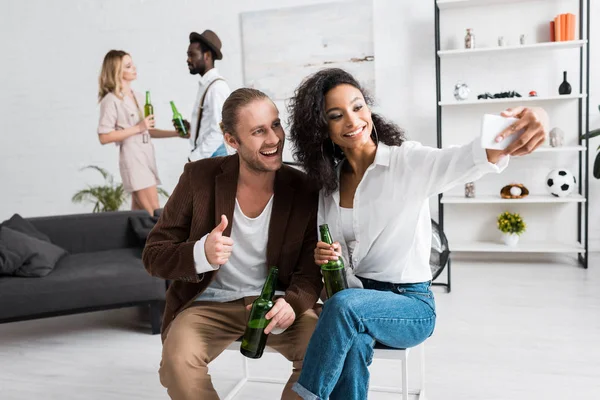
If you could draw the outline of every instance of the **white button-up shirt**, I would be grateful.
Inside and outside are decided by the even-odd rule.
[[[353,275],[385,282],[398,283],[413,283],[429,281],[432,277],[429,264],[432,232],[429,205],[429,197],[445,191],[456,185],[476,180],[488,172],[500,173],[508,164],[508,156],[496,164],[488,163],[486,152],[478,139],[471,143],[460,147],[441,149],[426,147],[416,142],[406,141],[400,146],[388,146],[379,142],[374,162],[367,169],[355,192],[353,208],[353,227],[356,240],[351,260],[348,259],[348,247],[344,239],[341,216],[339,190],[328,196],[320,193],[318,224],[328,223],[332,239],[340,242],[350,287],[362,287],[361,282]],[[341,166],[341,162],[338,168],[338,177]]]
[[[221,116],[223,104],[231,92],[229,87],[225,80],[220,80],[211,85],[205,97],[201,123],[199,132],[199,136],[194,150],[194,145],[202,96],[212,81],[219,79],[223,79],[216,68],[212,68],[199,80],[199,87],[190,123],[190,144],[192,150],[189,157],[191,161],[208,158],[224,143],[223,135],[220,128]]]

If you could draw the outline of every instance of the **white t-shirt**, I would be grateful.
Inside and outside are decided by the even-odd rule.
[[[208,301],[227,302],[250,296],[259,296],[267,278],[269,266],[266,265],[266,251],[268,239],[268,234],[273,202],[273,195],[261,214],[255,218],[248,218],[242,211],[236,198],[230,237],[234,243],[232,252],[228,262],[219,267],[208,263],[204,250],[204,245],[207,235],[197,242],[194,247],[194,256],[197,272],[201,273],[218,269],[215,279],[209,285],[206,290],[197,297],[196,301]],[[275,295],[283,295],[283,292],[277,291]]]

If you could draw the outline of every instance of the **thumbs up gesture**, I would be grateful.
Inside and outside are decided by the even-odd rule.
[[[206,239],[204,247],[206,258],[210,264],[215,264],[222,265],[226,263],[231,255],[233,244],[233,240],[227,236],[223,236],[223,233],[229,224],[226,216],[222,214],[221,221],[211,232]]]

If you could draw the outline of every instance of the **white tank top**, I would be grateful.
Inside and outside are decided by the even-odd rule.
[[[349,254],[349,262],[351,262],[353,253],[356,243],[356,239],[353,226],[353,208],[346,208],[340,207],[341,213],[342,232],[343,236],[348,248]]]

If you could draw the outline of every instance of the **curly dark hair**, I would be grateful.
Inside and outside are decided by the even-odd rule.
[[[360,90],[369,106],[373,106],[373,100],[352,75],[339,68],[323,69],[306,78],[295,91],[294,97],[290,99],[288,106],[289,118],[288,122],[291,139],[295,147],[294,156],[304,169],[308,176],[314,180],[320,189],[324,188],[327,195],[338,189],[338,181],[335,166],[345,157],[340,147],[334,144],[330,138],[328,124],[325,113],[325,96],[327,92],[341,84],[349,84]],[[404,141],[404,131],[396,125],[386,120],[376,113],[372,113],[373,124],[377,133],[371,131],[371,137],[376,143],[380,141],[391,146],[400,146]]]

